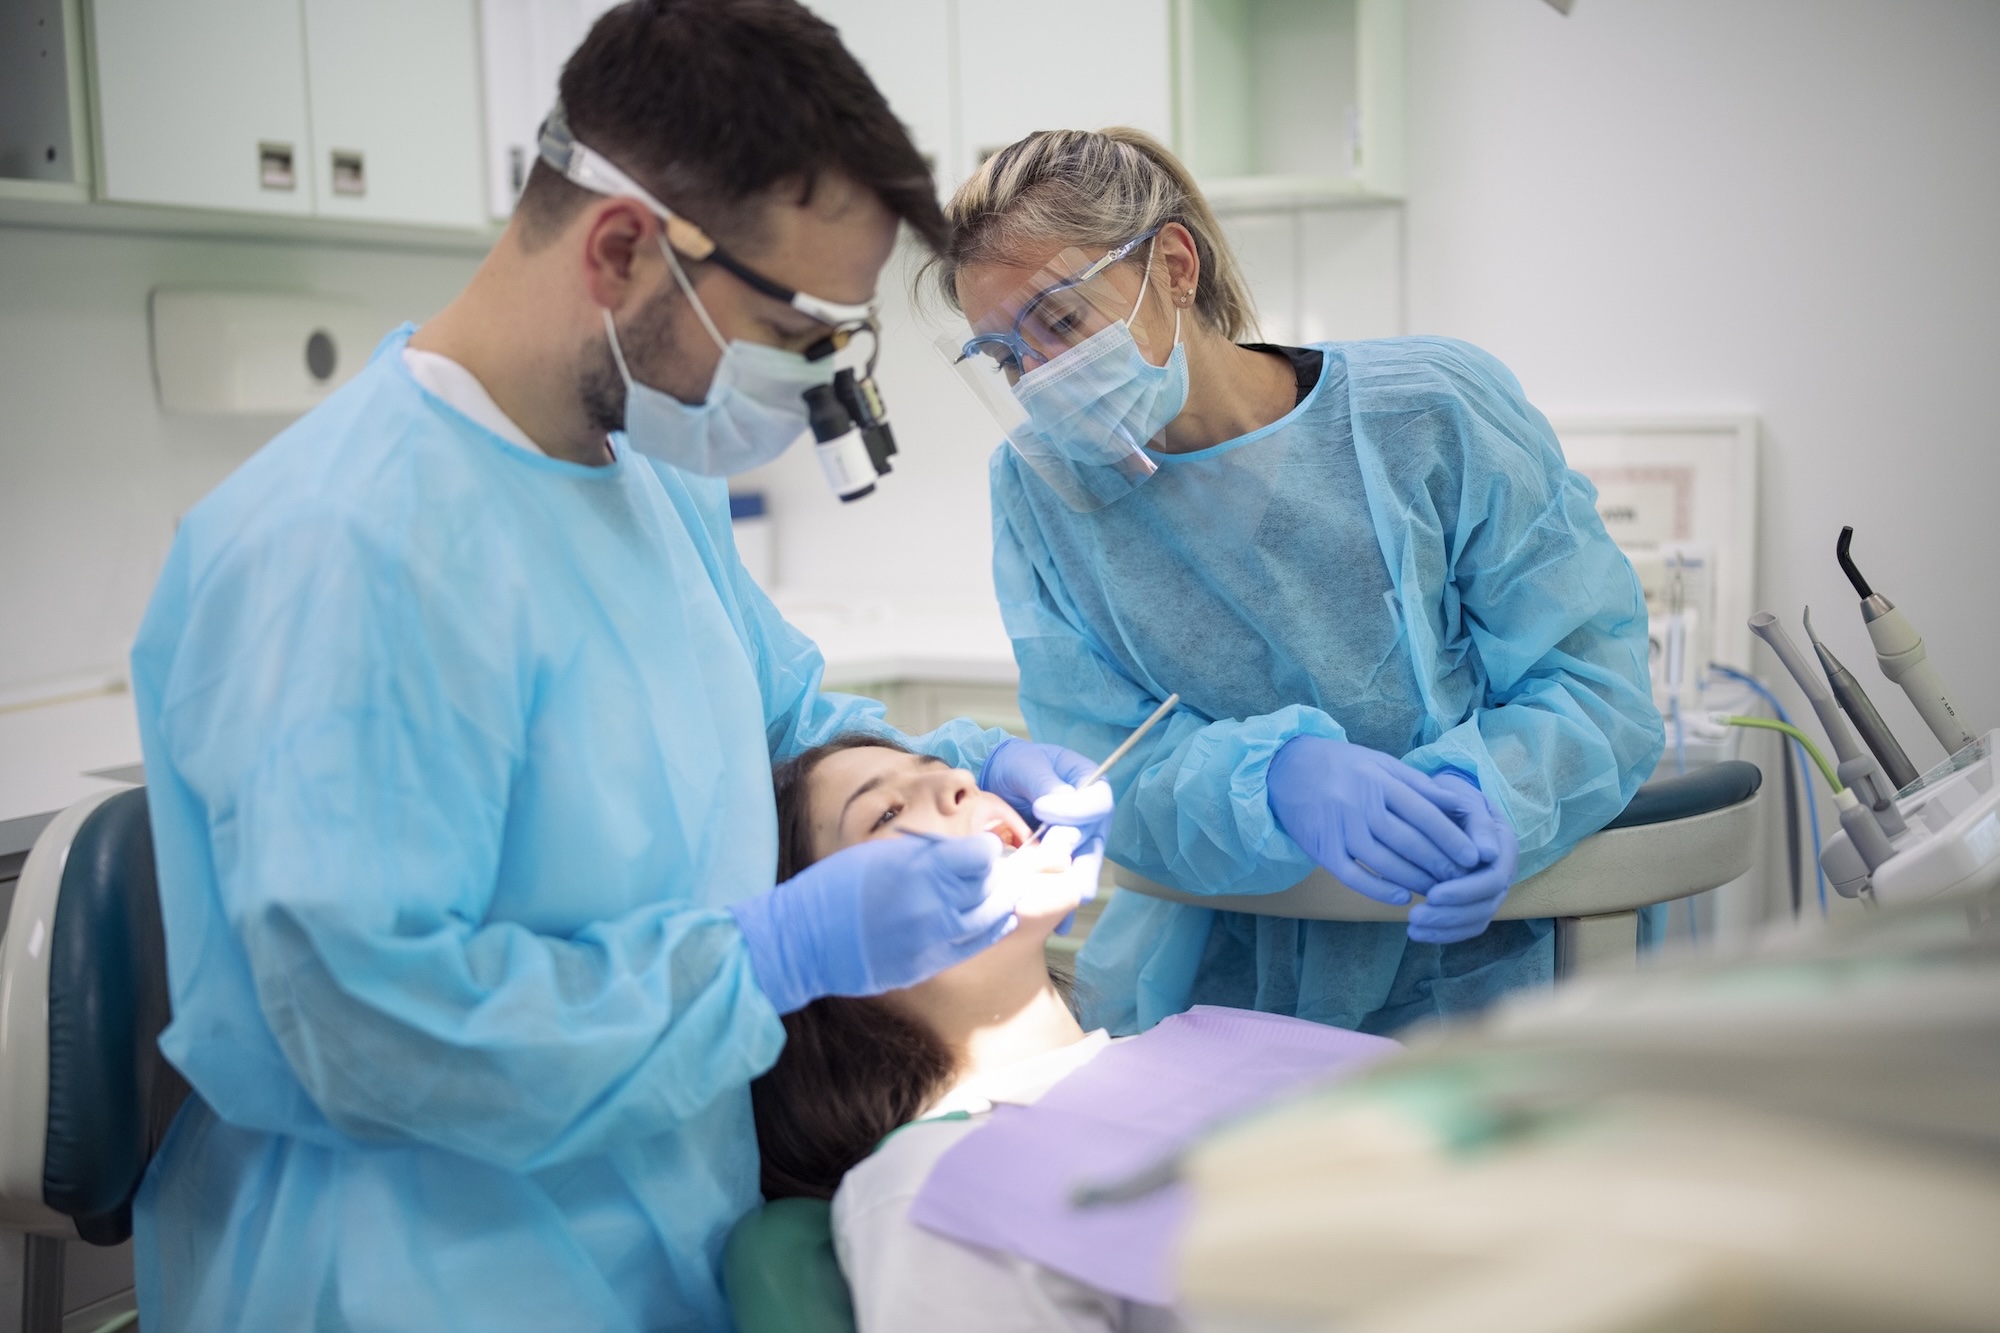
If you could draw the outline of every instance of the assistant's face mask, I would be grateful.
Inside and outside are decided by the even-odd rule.
[[[808,388],[832,382],[832,358],[816,364],[797,353],[766,345],[724,339],[693,289],[664,236],[659,242],[672,274],[722,354],[703,402],[691,405],[632,378],[609,311],[602,311],[611,350],[626,387],[625,433],[633,450],[701,476],[720,477],[738,474],[775,460],[807,430],[808,418],[803,395]]]
[[[1149,247],[1138,295],[1129,305],[1104,276],[1157,233],[1155,228],[1092,259],[1073,247],[1058,254],[1018,288],[1015,297],[983,308],[965,339],[954,329],[939,334],[935,346],[1002,428],[1011,447],[1074,510],[1086,513],[1118,502],[1153,476],[1160,467],[1147,448],[1186,407],[1190,378],[1177,307],[1171,347],[1160,366],[1151,364],[1132,325],[1148,293],[1154,251]],[[1145,341],[1157,351],[1157,336]]]
[[[1174,345],[1164,365],[1152,366],[1139,349],[1127,320],[1112,324],[1053,361],[1023,375],[1015,391],[1033,426],[1058,448],[1096,449],[1106,431],[1132,448],[1143,448],[1163,431],[1186,407],[1188,376],[1179,312],[1176,308]]]

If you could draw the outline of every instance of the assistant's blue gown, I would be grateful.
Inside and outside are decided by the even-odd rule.
[[[1503,365],[1475,347],[1442,338],[1324,344],[1322,374],[1307,399],[1273,425],[1197,453],[1152,455],[1161,470],[1137,490],[1099,511],[1076,513],[1008,446],[992,459],[996,589],[1021,672],[1021,706],[1035,738],[1106,755],[1172,691],[1183,701],[1110,776],[1120,798],[1107,854],[1150,879],[1193,894],[1277,892],[1314,868],[1272,818],[1264,782],[1272,754],[1299,734],[1350,740],[1403,758],[1426,772],[1450,766],[1476,774],[1518,834],[1521,878],[1545,867],[1620,811],[1660,756],[1664,732],[1649,693],[1646,608],[1634,573],[1597,518],[1592,486],[1566,467],[1553,432]],[[1472,940],[1445,946],[1411,943],[1402,924],[1311,922],[1202,908],[1119,892],[1080,953],[1079,984],[1090,1022],[1132,1033],[1199,1002],[1260,1009],[1377,1033],[1429,1015],[1476,1009],[1505,991],[1549,980],[1553,930],[1547,921],[1500,921]]]
[[[656,1330],[730,1327],[717,1273],[726,1229],[758,1199],[747,1082],[773,1062],[784,1036],[725,905],[771,887],[777,853],[770,761],[852,728],[885,730],[877,703],[820,692],[821,659],[746,577],[731,544],[725,488],[628,453],[599,469],[533,455],[490,434],[420,388],[402,365],[407,330],[391,336],[362,373],[246,463],[183,521],[132,656],[169,952],[174,1018],[161,1046],[194,1087],[138,1198],[136,1263],[147,1330]],[[998,735],[957,723],[920,744],[975,769]]]

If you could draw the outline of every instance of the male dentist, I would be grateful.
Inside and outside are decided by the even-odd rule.
[[[183,522],[133,654],[176,1014],[161,1046],[194,1087],[141,1191],[136,1218],[139,1302],[147,1330],[643,1330],[728,1328],[717,1263],[729,1226],[758,1200],[748,1087],[784,1041],[779,1016],[821,995],[874,993],[913,983],[983,948],[1012,926],[1005,893],[987,891],[994,839],[871,841],[776,886],[771,761],[853,728],[887,731],[878,703],[819,692],[822,660],[747,578],[732,548],[723,476],[771,460],[804,429],[803,392],[832,373],[802,352],[867,319],[900,222],[935,246],[944,227],[923,160],[834,31],[791,0],[639,0],[603,16],[562,74],[561,102],[512,222],[461,296],[424,327],[391,335],[361,374],[247,462]],[[1051,792],[1067,796],[1090,762],[958,722],[915,741],[1024,809]]]

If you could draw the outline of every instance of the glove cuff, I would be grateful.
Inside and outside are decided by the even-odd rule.
[[[988,784],[991,771],[996,759],[1009,748],[1023,743],[1018,736],[1009,736],[993,747],[982,762],[976,781],[977,786],[983,791],[991,791]]]
[[[780,1015],[796,1012],[817,996],[809,993],[798,969],[787,965],[785,938],[776,921],[776,890],[774,889],[730,905],[728,909],[737,922],[757,985]]]

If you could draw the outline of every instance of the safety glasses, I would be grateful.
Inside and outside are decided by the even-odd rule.
[[[662,220],[668,244],[680,255],[692,261],[714,263],[746,285],[838,331],[851,332],[864,327],[874,329],[878,306],[835,302],[797,290],[761,274],[720,247],[703,229],[664,205],[615,164],[573,137],[560,103],[550,113],[539,132],[538,155],[571,183],[599,195],[636,197]]]
[[[1154,228],[1122,244],[1077,271],[1050,283],[1047,270],[1031,295],[1021,305],[1008,331],[976,334],[964,342],[957,359],[963,361],[980,356],[990,361],[1012,381],[1063,354],[1119,316],[1117,301],[1108,303],[1086,289],[1088,284],[1157,235]]]

